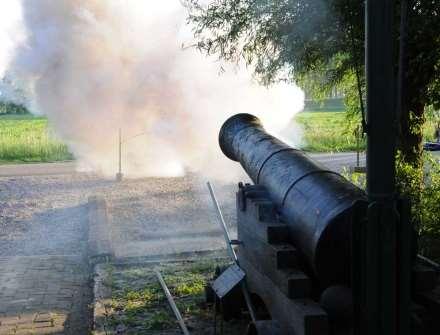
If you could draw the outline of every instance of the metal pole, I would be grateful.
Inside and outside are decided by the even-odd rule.
[[[119,173],[121,176],[122,172],[122,141],[122,131],[120,127],[119,130]]]
[[[361,126],[358,126],[356,132],[356,148],[357,146],[356,160],[357,164],[355,165],[358,167],[360,167],[360,142]]]
[[[408,66],[407,48],[408,30],[408,19],[409,13],[408,0],[401,0],[401,9],[400,34],[399,57],[399,66],[397,86],[397,106],[396,113],[397,111],[398,130],[401,135],[401,119],[402,115],[406,115],[407,105],[407,98],[406,100],[407,92],[407,74],[406,74]]]
[[[207,185],[210,192],[211,198],[215,207],[219,220],[221,226],[223,231],[225,240],[227,247],[228,252],[232,260],[238,265],[239,265],[237,256],[232,246],[231,240],[219,205],[213,188],[210,182],[208,180]],[[251,298],[245,281],[242,281],[241,286],[242,292],[252,321],[254,324],[257,320],[255,310],[253,306]]]
[[[397,283],[396,240],[397,222],[395,192],[395,151],[396,131],[395,94],[394,89],[395,83],[393,49],[393,18],[395,6],[393,0],[366,0],[366,59],[367,93],[367,192],[370,204],[368,208],[368,220],[364,236],[365,244],[364,256],[365,262],[364,268],[363,289],[364,295],[362,325],[358,333],[372,335],[397,335]]]
[[[154,271],[156,275],[165,294],[170,306],[174,313],[182,331],[184,335],[188,335],[190,334],[179,311],[169,290],[162,276],[158,270],[154,270]]]
[[[116,175],[116,179],[117,181],[121,181],[123,176],[122,173],[122,130],[123,129],[119,128],[119,138],[118,158],[118,172]]]
[[[393,33],[392,35],[394,0],[367,0],[366,37],[367,97],[368,144],[367,151],[367,168],[368,174],[367,187],[368,195],[371,201],[388,199],[394,196],[395,186],[395,148],[397,124],[396,120],[394,82],[395,84],[393,53]]]
[[[227,247],[227,250],[229,255],[234,262],[237,262],[237,257],[235,252],[231,244],[231,240],[227,229],[225,221],[220,208],[214,191],[212,186],[210,182],[208,180],[207,184],[211,197],[213,203],[219,220],[219,222],[223,232]]]

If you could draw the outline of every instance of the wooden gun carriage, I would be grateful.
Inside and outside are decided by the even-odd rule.
[[[301,151],[294,149],[266,132],[257,117],[247,114],[238,114],[227,120],[221,129],[219,139],[221,149],[227,157],[240,163],[254,183],[254,185],[240,183],[237,195],[238,263],[246,274],[246,281],[250,292],[263,303],[278,332],[282,334],[308,335],[335,334],[351,334],[359,306],[353,303],[353,293],[357,286],[359,268],[355,265],[363,258],[355,236],[365,222],[368,203],[365,193],[342,176],[316,163]],[[411,318],[415,333],[426,334],[434,333],[440,314],[440,304],[437,269],[417,257],[415,247],[411,252],[413,256]],[[261,334],[271,334],[266,322]]]

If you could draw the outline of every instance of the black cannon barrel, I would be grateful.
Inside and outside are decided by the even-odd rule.
[[[289,237],[292,242],[299,250],[323,287],[339,283],[348,283],[350,276],[350,236],[351,210],[355,201],[365,199],[365,193],[337,173],[329,170],[312,160],[301,151],[291,147],[266,132],[258,118],[249,114],[237,114],[226,121],[220,130],[219,141],[223,153],[229,158],[240,163],[253,181],[257,184],[265,186],[283,219],[289,227]]]

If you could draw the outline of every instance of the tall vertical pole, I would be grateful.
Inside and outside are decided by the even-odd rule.
[[[119,128],[119,137],[118,142],[119,146],[118,149],[118,172],[116,175],[116,179],[117,181],[121,181],[123,177],[122,170],[122,130],[123,129]]]
[[[368,219],[364,233],[365,245],[364,258],[365,262],[364,283],[364,304],[362,320],[363,328],[362,333],[370,335],[397,335],[397,269],[396,234],[397,220],[395,194],[395,144],[396,138],[395,85],[393,49],[393,24],[394,0],[366,0],[366,59],[367,93],[367,192],[369,200]]]
[[[120,127],[119,129],[119,171],[118,169],[120,176],[122,173],[122,142],[122,131]]]
[[[367,0],[366,17],[366,62],[367,84],[367,118],[368,126],[367,169],[368,174],[367,189],[371,201],[382,200],[394,195],[395,187],[395,147],[397,131],[397,126],[395,108],[395,82],[393,48],[393,18],[394,0]]]
[[[362,130],[361,131],[361,126],[358,126],[356,129],[356,164],[357,167],[360,167],[360,138]]]

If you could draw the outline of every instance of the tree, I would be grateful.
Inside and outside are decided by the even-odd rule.
[[[187,0],[186,4],[189,10],[189,19],[195,26],[194,30],[198,47],[208,54],[216,54],[224,60],[236,62],[242,60],[254,67],[256,76],[266,85],[278,80],[292,80],[304,85],[311,86],[321,92],[329,91],[334,86],[342,85],[350,91],[348,95],[352,97],[354,92],[362,94],[365,86],[364,55],[364,1],[357,0],[217,0],[208,5],[201,4],[199,0]],[[440,106],[440,0],[400,0],[407,1],[407,31],[404,40],[401,36],[399,27],[401,2],[396,0],[395,36],[396,58],[395,69],[397,78],[399,63],[404,64],[402,76],[406,84],[403,91],[400,119],[399,145],[404,161],[419,169],[422,165],[422,127],[425,120],[424,107],[431,105]],[[403,62],[399,62],[398,52],[400,40],[404,41],[405,57]]]

